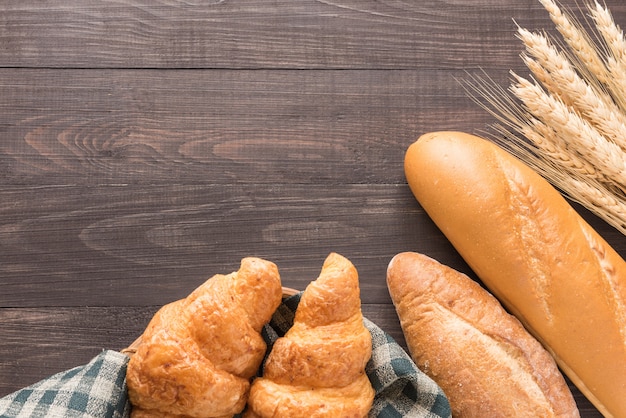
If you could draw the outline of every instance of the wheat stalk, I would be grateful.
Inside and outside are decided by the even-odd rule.
[[[622,31],[614,22],[608,9],[603,7],[596,1],[595,7],[589,7],[591,15],[596,25],[598,31],[606,46],[605,60],[607,69],[611,77],[607,84],[614,95],[622,103],[620,103],[626,110],[626,103],[622,102],[626,86],[626,42]]]
[[[518,32],[520,38],[525,45],[527,51],[534,59],[522,54],[522,59],[548,92],[559,98],[566,104],[582,115],[607,138],[619,145],[622,149],[626,149],[626,117],[608,94],[600,87],[594,85],[582,78],[564,54],[553,45],[545,35],[536,34],[520,28]]]
[[[519,133],[531,143],[525,144],[527,148],[533,147],[534,151],[531,155],[537,156],[547,161],[558,162],[558,166],[566,169],[570,175],[588,177],[600,181],[608,182],[607,178],[591,164],[568,147],[568,141],[550,127],[519,107],[514,98],[505,91],[487,80],[479,77],[473,77],[472,81],[465,84],[466,89],[471,97],[475,98],[477,93],[488,102],[486,104],[479,100],[476,101],[479,105],[492,114],[500,123],[497,130],[504,137],[513,137]]]
[[[607,70],[602,59],[598,53],[597,48],[578,21],[562,11],[553,0],[539,0],[544,7],[548,12],[555,26],[571,49],[581,62],[585,63],[585,67],[602,83],[606,83],[610,82],[610,75]]]
[[[591,19],[584,22],[595,32],[589,33],[573,14],[562,11],[554,0],[539,0],[548,12],[563,40],[562,44],[544,32],[538,33],[519,27],[517,35],[526,48],[520,55],[532,75],[530,80],[511,72],[512,81],[508,91],[495,85],[492,80],[475,77],[464,84],[470,96],[498,120],[492,127],[494,140],[549,180],[566,195],[589,209],[626,235],[626,42],[622,31],[614,22],[609,10],[596,1],[587,5]]]
[[[569,144],[573,150],[584,157],[618,185],[626,188],[626,158],[620,147],[609,141],[596,130],[588,121],[572,110],[559,99],[546,93],[540,86],[513,73],[517,83],[511,87],[514,94],[519,97],[533,115],[562,134],[561,135],[569,139]]]
[[[609,10],[603,7],[596,1],[593,8],[590,7],[590,12],[598,30],[612,55],[616,60],[622,70],[626,69],[626,42],[622,30],[615,23]]]
[[[543,153],[545,158],[555,162],[560,166],[565,168],[569,174],[575,177],[587,177],[596,180],[607,182],[605,175],[597,169],[585,159],[580,157],[577,153],[573,153],[568,147],[567,142],[556,132],[551,127],[536,119],[530,119],[528,126],[522,126],[520,132],[527,138]]]

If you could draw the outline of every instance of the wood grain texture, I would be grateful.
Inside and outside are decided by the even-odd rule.
[[[27,207],[17,208],[10,216],[16,220],[0,225],[0,247],[4,261],[0,267],[0,286],[3,290],[0,302],[1,306],[123,306],[162,303],[185,295],[211,275],[237,270],[240,259],[247,255],[256,255],[278,263],[285,285],[302,289],[319,274],[323,260],[330,251],[336,251],[351,259],[361,272],[364,303],[388,302],[385,280],[386,265],[395,253],[415,246],[424,230],[420,225],[420,211],[405,187],[358,185],[333,188],[309,185],[305,187],[311,198],[302,198],[303,189],[297,186],[250,185],[212,186],[141,186],[56,187],[31,189],[46,206],[42,214],[30,213]],[[443,240],[440,247],[431,246],[432,251],[446,254],[450,246]],[[428,225],[432,234],[439,234],[436,229]],[[25,213],[20,220],[16,212]],[[20,192],[21,199],[29,200]]]
[[[405,345],[385,284],[386,263],[399,251],[419,250],[476,278],[411,195],[401,168],[405,150],[422,132],[449,129],[478,133],[493,120],[467,97],[457,80],[484,70],[500,85],[507,86],[510,69],[527,74],[519,57],[522,47],[515,35],[516,23],[530,29],[551,29],[549,18],[537,0],[440,0],[436,1],[366,0],[26,0],[0,4],[0,342],[0,396],[62,370],[84,363],[104,348],[121,349],[134,340],[160,305],[184,296],[212,274],[234,271],[243,256],[257,255],[278,263],[285,286],[302,289],[319,274],[325,255],[336,250],[352,260],[360,274],[364,314]],[[575,204],[576,208],[619,252],[626,255],[624,236]],[[606,2],[619,24],[626,22],[626,4],[613,0]],[[583,417],[599,417],[599,413],[574,389]]]
[[[451,129],[470,129],[485,126],[489,117],[469,100],[456,78],[464,76],[464,71],[395,71],[245,70],[241,71],[81,70],[64,70],[0,69],[0,109],[4,121],[0,126],[4,139],[0,144],[0,177],[14,184],[121,183],[229,183],[233,182],[362,183],[400,183],[404,181],[401,164],[404,149],[423,132],[440,127],[453,110],[456,116],[444,124]]]
[[[427,68],[476,67],[490,63],[504,70],[517,62],[516,52],[510,48],[515,19],[531,26],[546,26],[548,21],[538,2],[531,0],[502,2],[497,0],[462,1],[288,0],[171,0],[47,1],[25,0],[5,6],[0,18],[0,44],[5,45],[0,51],[0,62],[13,67],[135,68],[358,68],[372,69]]]

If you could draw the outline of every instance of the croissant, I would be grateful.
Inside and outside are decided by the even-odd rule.
[[[301,297],[295,316],[293,326],[283,337],[276,340],[264,366],[263,376],[253,381],[245,418],[264,417],[314,418],[319,417],[365,417],[373,404],[374,391],[365,372],[365,366],[371,356],[371,335],[363,323],[358,277],[357,271],[350,261],[335,253],[331,253],[325,261],[319,277],[306,288]]]
[[[257,373],[267,348],[259,330],[268,322],[281,301],[282,293],[280,278],[276,265],[264,260],[250,257],[242,259],[239,271],[226,275],[214,275],[184,299],[164,306],[156,313],[142,335],[140,344],[129,362],[126,374],[129,398],[132,405],[131,418],[148,417],[231,417],[244,409],[250,389],[250,379]]]

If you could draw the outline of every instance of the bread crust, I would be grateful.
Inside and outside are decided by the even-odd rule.
[[[390,262],[387,273],[387,282],[412,358],[421,369],[437,382],[449,399],[454,417],[578,417],[579,413],[568,386],[549,353],[528,333],[517,319],[506,312],[495,298],[469,277],[419,253],[407,252],[396,255]]]
[[[421,205],[477,275],[489,289],[555,357],[557,362],[567,375],[605,416],[626,417],[626,262],[578,214],[555,188],[531,169],[493,143],[475,136],[458,132],[437,132],[424,135],[408,148],[405,159],[405,171],[410,188]]]

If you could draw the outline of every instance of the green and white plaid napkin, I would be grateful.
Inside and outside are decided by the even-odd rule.
[[[108,350],[95,357],[88,364],[59,373],[39,382],[0,399],[0,418],[26,418],[33,417],[76,418],[128,418],[130,411],[125,382],[126,367],[128,360],[127,356],[115,351]]]
[[[130,409],[125,384],[125,376],[128,356],[111,350],[103,352],[86,365],[63,372],[0,399],[0,418],[54,417],[63,418],[128,418]],[[407,417],[424,418],[451,418],[450,404],[442,391],[431,379],[420,371],[408,355],[391,337],[366,318],[364,323],[372,335],[373,348],[372,357],[366,367],[366,372],[376,392],[374,403],[368,417],[385,418]],[[263,336],[269,347],[292,326],[295,312],[301,293],[284,300],[269,324],[264,327]]]

